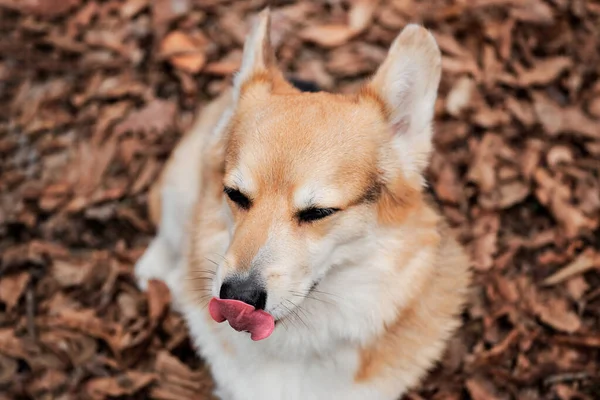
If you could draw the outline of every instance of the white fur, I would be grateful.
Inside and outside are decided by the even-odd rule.
[[[141,287],[151,277],[162,279],[168,284],[187,323],[198,351],[209,364],[217,386],[216,393],[222,400],[294,400],[299,399],[394,400],[421,377],[422,370],[408,368],[392,380],[380,381],[376,379],[356,383],[355,378],[360,362],[360,351],[382,333],[387,325],[396,320],[399,310],[415,297],[420,290],[418,277],[435,264],[436,248],[425,247],[415,253],[413,239],[415,232],[379,227],[374,215],[358,216],[337,230],[344,236],[322,238],[317,242],[308,242],[310,275],[299,277],[303,281],[295,286],[307,290],[317,280],[319,289],[304,299],[270,286],[266,310],[282,321],[268,339],[253,343],[248,334],[234,331],[227,323],[218,324],[210,320],[205,309],[181,295],[186,264],[187,242],[191,238],[184,234],[200,189],[198,155],[217,141],[232,113],[227,110],[211,135],[196,129],[191,132],[190,145],[179,151],[186,153],[171,170],[162,191],[162,217],[160,231],[135,268]],[[423,137],[417,138],[410,133],[398,139],[396,151],[401,151],[402,140],[408,140],[421,152],[428,153],[429,127],[424,121],[432,114],[431,91],[417,78],[422,78],[408,57],[398,65],[392,64],[383,78],[389,85],[388,99],[398,106],[415,105],[404,110],[394,114],[395,122],[408,117],[411,133],[424,133]],[[295,256],[293,243],[281,244],[286,236],[284,227],[275,225],[270,227],[267,240],[252,262],[263,265],[262,273],[266,276],[282,271],[288,280],[294,279],[290,272]],[[204,239],[203,248],[209,250],[205,255],[224,254],[230,244],[232,225],[231,214],[226,211],[213,217],[228,223],[228,230]],[[241,82],[249,77],[252,66],[261,55],[252,45],[266,28],[260,23],[247,42],[241,71],[236,80],[233,108]],[[295,198],[296,205],[305,205],[318,195],[318,200],[326,201],[332,193],[319,194],[309,185],[300,190]],[[223,264],[219,264],[212,286],[212,295],[217,295],[222,279]],[[412,162],[416,171],[422,168],[416,154],[402,154],[403,160]],[[432,360],[442,351],[442,344],[437,343],[426,349]],[[398,254],[413,252],[402,268],[398,268]],[[248,180],[228,177],[239,185],[247,184]],[[290,282],[283,282],[280,287],[288,287]],[[395,80],[388,81],[390,75],[396,75]]]

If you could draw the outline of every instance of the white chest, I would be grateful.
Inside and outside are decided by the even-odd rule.
[[[208,320],[201,310],[188,310],[187,317],[191,332],[200,353],[209,364],[218,388],[216,393],[224,400],[240,400],[351,399],[383,399],[371,387],[354,384],[354,377],[358,364],[358,352],[352,348],[340,348],[323,354],[306,354],[301,357],[288,357],[286,347],[276,348],[275,344],[279,343],[277,335],[283,335],[288,333],[283,327],[279,326],[270,338],[262,342],[252,342],[247,334],[234,332],[226,323],[218,325]],[[299,353],[298,349],[289,349],[295,356]]]

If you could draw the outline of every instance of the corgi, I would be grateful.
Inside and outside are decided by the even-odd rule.
[[[231,87],[200,112],[192,129],[181,138],[149,194],[149,216],[157,226],[157,233],[135,266],[135,275],[142,290],[150,279],[164,280],[173,295],[173,308],[184,316],[197,352],[209,366],[216,384],[215,396],[223,400],[340,399],[395,400],[417,385],[441,357],[450,337],[460,325],[470,279],[470,260],[427,195],[424,173],[432,150],[432,124],[441,72],[441,53],[432,34],[420,25],[408,25],[398,34],[381,66],[356,94],[344,95],[311,90],[301,91],[289,82],[277,66],[269,36],[270,14],[267,8],[259,14],[244,45],[242,63]]]

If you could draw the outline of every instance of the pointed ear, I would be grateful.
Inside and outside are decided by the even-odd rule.
[[[238,98],[240,93],[246,84],[259,77],[264,81],[271,74],[276,73],[275,58],[274,51],[271,44],[270,37],[270,9],[267,8],[258,14],[251,30],[247,37],[244,47],[242,61],[240,69],[236,75],[234,81],[234,98]]]
[[[408,178],[415,179],[415,174],[420,175],[427,166],[429,154],[432,149],[432,122],[436,97],[441,74],[441,53],[433,36],[424,28],[418,25],[412,24],[406,26],[392,44],[387,57],[367,86],[369,92],[374,93],[382,100],[388,113],[389,124],[392,135],[392,157],[401,163],[399,166]],[[398,165],[394,160],[393,164]]]

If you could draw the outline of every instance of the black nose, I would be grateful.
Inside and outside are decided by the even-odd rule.
[[[230,299],[242,301],[258,309],[264,310],[267,298],[267,293],[261,284],[257,279],[251,276],[246,278],[237,277],[225,279],[220,290],[220,299]]]

